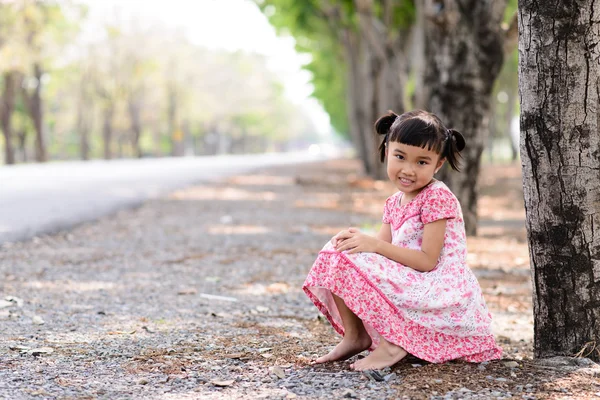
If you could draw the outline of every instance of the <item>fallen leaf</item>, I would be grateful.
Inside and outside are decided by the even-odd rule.
[[[185,289],[179,290],[177,294],[180,295],[192,295],[197,294],[197,289],[193,288],[187,288]]]
[[[43,348],[38,348],[29,350],[26,352],[34,356],[37,356],[46,354],[50,354],[54,352],[54,349],[49,347],[41,347]]]
[[[4,300],[0,300],[0,309],[10,307],[14,305],[15,305],[15,303],[8,301]]]
[[[18,346],[12,346],[8,348],[11,350],[13,350],[22,352],[26,352],[30,350],[30,347],[26,346],[16,345]]]
[[[4,307],[15,305],[18,307],[22,307],[24,303],[24,301],[20,298],[13,296],[7,296],[4,298],[4,302],[7,302],[11,304],[9,305],[5,305]],[[5,304],[7,303],[2,303]]]
[[[210,382],[215,386],[222,387],[232,386],[231,385],[236,381],[234,380],[214,380]]]

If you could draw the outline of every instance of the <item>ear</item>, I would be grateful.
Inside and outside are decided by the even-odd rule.
[[[445,158],[441,158],[437,163],[434,174],[438,172],[442,167],[444,164],[446,160]]]

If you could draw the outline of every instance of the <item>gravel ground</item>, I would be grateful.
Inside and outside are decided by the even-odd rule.
[[[329,350],[339,340],[301,290],[301,285],[320,247],[336,232],[350,224],[372,230],[379,221],[382,202],[391,192],[386,186],[349,176],[357,166],[349,160],[301,166],[269,169],[217,183],[201,184],[61,234],[39,237],[29,241],[4,245],[0,250],[0,397],[6,399],[171,399],[416,398],[447,399],[474,398],[591,398],[600,394],[598,366],[586,360],[558,360],[544,365],[531,361],[530,333],[517,335],[513,327],[498,327],[507,358],[481,365],[454,362],[436,366],[413,358],[385,370],[371,373],[350,372],[346,362],[312,367],[310,359]],[[529,322],[530,304],[514,307],[514,318]],[[521,287],[528,277],[516,277],[515,287]]]

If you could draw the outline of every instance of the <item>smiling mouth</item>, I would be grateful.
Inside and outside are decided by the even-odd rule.
[[[414,181],[404,178],[399,178],[400,182],[404,184],[412,184],[413,182]]]

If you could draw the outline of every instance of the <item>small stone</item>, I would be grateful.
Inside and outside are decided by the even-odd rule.
[[[502,393],[498,391],[492,391],[491,394],[491,396],[495,397],[499,397],[502,396]]]
[[[351,389],[345,389],[342,393],[342,397],[347,398],[356,398],[358,397],[356,393]]]
[[[269,368],[269,371],[280,379],[284,379],[285,377],[285,373],[282,368],[281,368],[277,366],[274,366]]]
[[[498,382],[506,382],[509,380],[505,378],[496,378],[495,380]]]
[[[363,371],[362,371],[364,376],[365,376],[370,380],[378,381],[379,382],[384,381],[384,377],[377,371],[373,370],[365,370]]]
[[[46,322],[39,316],[34,316],[32,319],[32,323],[36,325],[42,325]]]
[[[384,376],[384,380],[385,382],[389,382],[393,380],[397,377],[397,374],[395,373],[391,373],[389,374]]]
[[[510,362],[505,362],[504,365],[509,368],[515,368],[519,367],[519,364],[517,362],[513,361],[508,361]]]
[[[215,386],[220,387],[225,387],[230,386],[236,381],[234,380],[214,380],[210,382]]]
[[[150,382],[146,379],[140,379],[138,382],[139,385],[145,385],[149,383]]]

